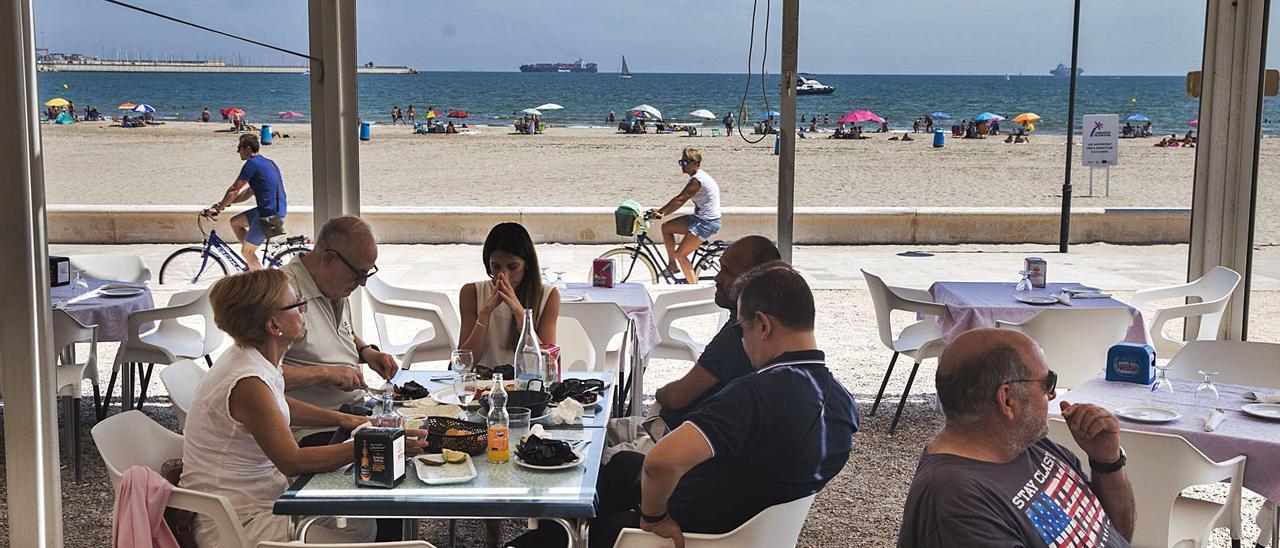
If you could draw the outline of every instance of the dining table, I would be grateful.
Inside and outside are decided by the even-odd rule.
[[[599,397],[600,406],[587,406],[581,424],[556,424],[545,420],[539,421],[552,437],[581,445],[579,450],[583,457],[579,465],[559,470],[534,470],[515,463],[514,451],[511,462],[497,464],[488,462],[483,454],[471,457],[477,476],[464,484],[428,485],[419,478],[412,464],[408,465],[404,480],[392,489],[363,488],[355,486],[352,473],[342,470],[300,476],[276,502],[273,509],[274,514],[292,516],[294,523],[293,539],[304,538],[307,529],[318,519],[329,516],[352,518],[388,518],[402,520],[406,540],[417,538],[417,520],[424,519],[538,519],[558,524],[567,531],[571,547],[587,547],[588,521],[596,515],[596,482],[602,462],[612,398],[611,391]],[[390,382],[399,385],[412,380],[435,392],[452,386],[453,377],[449,371],[401,370]],[[565,378],[592,378],[604,380],[607,392],[615,389],[614,376],[608,372],[571,372]]]
[[[626,283],[616,284],[612,287],[599,287],[589,283],[567,283],[562,296],[562,308],[571,307],[577,302],[611,302],[617,304],[630,319],[628,334],[630,352],[625,355],[626,367],[619,371],[619,384],[622,389],[618,395],[618,408],[632,415],[641,412],[643,396],[643,372],[647,368],[648,356],[661,340],[656,321],[652,298],[644,285],[636,283]]]
[[[1022,323],[1034,317],[1041,311],[1048,308],[1124,308],[1129,310],[1133,318],[1124,340],[1131,343],[1152,344],[1140,311],[1110,296],[1095,298],[1072,298],[1069,305],[1062,304],[1038,305],[1024,303],[1014,298],[1015,283],[958,281],[941,281],[933,284],[928,290],[934,301],[946,307],[946,314],[940,320],[944,341],[948,343],[961,334],[972,329],[997,327],[997,322]],[[1031,291],[1031,295],[1044,296],[1059,293],[1066,288],[1085,284],[1069,283],[1049,283],[1043,288],[1036,288]]]
[[[150,289],[144,284],[92,279],[86,279],[87,287],[81,287],[74,283],[51,288],[52,305],[63,310],[84,325],[96,325],[97,338],[99,342],[123,342],[129,339],[128,326],[129,315],[136,311],[151,309],[155,307]],[[109,285],[135,287],[140,290],[136,295],[120,296],[111,296],[103,293],[104,287]],[[154,327],[154,321],[142,327],[144,331]]]

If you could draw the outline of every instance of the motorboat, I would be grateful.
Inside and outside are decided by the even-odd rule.
[[[832,86],[825,85],[815,79],[798,76],[796,87],[796,93],[798,96],[805,95],[829,95],[833,94],[836,88]]]

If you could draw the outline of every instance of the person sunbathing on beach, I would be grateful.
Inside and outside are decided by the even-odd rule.
[[[1009,134],[1003,142],[1005,144],[1011,144],[1015,142],[1015,135],[1013,134]]]
[[[842,126],[838,126],[833,134],[828,137],[830,139],[844,139],[844,130]]]
[[[661,229],[668,258],[667,273],[673,273],[678,266],[688,284],[698,283],[688,255],[721,229],[720,194],[718,183],[701,168],[702,155],[696,148],[685,148],[678,163],[682,172],[690,178],[682,191],[660,208],[648,211],[653,218],[660,219],[675,212],[691,199],[694,204],[694,214],[674,218],[662,224]],[[683,235],[677,248],[676,235]]]
[[[1014,142],[1016,144],[1022,144],[1029,143],[1029,137],[1021,136],[1023,135],[1019,135],[1015,137]]]

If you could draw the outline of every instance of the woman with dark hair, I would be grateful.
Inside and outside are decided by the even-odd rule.
[[[560,295],[554,287],[541,280],[538,258],[531,237],[525,228],[517,223],[500,223],[491,230],[483,246],[482,257],[490,279],[467,284],[460,290],[461,330],[459,348],[472,350],[476,364],[490,367],[512,363],[526,308],[533,309],[535,329],[540,343],[552,344],[556,343],[556,326],[560,305]]]

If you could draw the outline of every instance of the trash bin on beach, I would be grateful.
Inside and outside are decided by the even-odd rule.
[[[780,155],[780,136],[775,136],[774,153],[776,155]]]
[[[935,129],[934,135],[933,146],[936,148],[942,148],[945,143],[945,135],[944,130],[940,129]]]
[[[263,145],[268,145],[272,144],[272,139],[271,126],[267,124],[262,124],[260,132],[260,143]]]
[[[359,130],[359,139],[362,141],[369,141],[371,138],[371,127],[369,122],[361,122]]]

